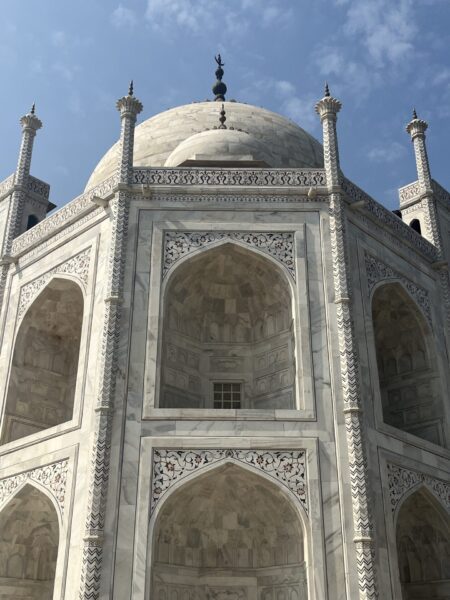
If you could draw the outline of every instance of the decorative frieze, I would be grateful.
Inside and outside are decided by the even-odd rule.
[[[15,174],[13,173],[0,183],[0,199],[1,199],[9,194],[9,193],[13,187]]]
[[[443,504],[450,513],[450,483],[430,476],[426,474],[388,463],[387,466],[389,493],[389,499],[392,512],[395,512],[396,508],[403,497],[407,492],[413,488],[422,484],[426,486]]]
[[[294,243],[294,234],[290,232],[222,232],[208,231],[200,232],[166,231],[164,239],[163,274],[164,278],[178,260],[184,256],[198,249],[226,240],[235,241],[255,248],[271,256],[281,263],[295,280]]]
[[[69,465],[68,460],[65,459],[60,461],[17,474],[0,480],[0,507],[1,509],[8,500],[22,484],[33,481],[38,483],[51,493],[55,499],[62,515],[64,514],[67,478]]]
[[[264,473],[275,480],[294,494],[306,512],[308,512],[308,505],[306,489],[306,452],[302,450],[283,451],[279,450],[216,449],[210,450],[202,449],[194,450],[155,449],[153,455],[151,513],[155,510],[156,506],[172,486],[192,474],[212,465],[229,460],[235,461]]]
[[[20,319],[32,302],[53,276],[59,274],[66,274],[74,276],[81,282],[84,288],[86,288],[89,270],[91,247],[86,248],[86,249],[38,277],[22,287],[20,291],[18,314],[18,318]]]
[[[431,308],[428,291],[414,283],[378,259],[365,252],[365,266],[367,275],[368,293],[370,295],[375,285],[380,281],[395,280],[401,281],[422,311],[430,325],[432,325]]]
[[[99,185],[89,190],[63,207],[59,210],[13,240],[12,249],[12,254],[17,255],[25,251],[29,248],[41,242],[49,236],[53,236],[62,229],[67,229],[67,226],[75,220],[79,219],[87,213],[95,210],[96,206],[92,201],[93,196],[106,197],[112,193],[117,183],[117,177],[114,175],[103,182]]]
[[[423,195],[424,191],[423,187],[419,181],[415,181],[410,184],[399,189],[399,195],[400,205],[407,203],[416,199]]]
[[[133,168],[133,174],[132,183],[146,186],[169,185],[191,185],[232,186],[296,186],[309,187],[326,186],[325,170],[321,169],[243,169],[225,168],[221,169],[201,168],[179,168],[175,169],[163,168]]]
[[[40,197],[44,200],[48,200],[50,191],[50,185],[43,181],[39,179],[29,175],[27,185],[27,190],[32,193]]]

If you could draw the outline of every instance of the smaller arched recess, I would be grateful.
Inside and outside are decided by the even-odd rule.
[[[202,252],[186,260],[175,269],[165,289],[161,349],[160,399],[159,406],[164,408],[287,409],[295,408],[295,340],[293,322],[292,291],[285,274],[273,261],[253,251],[233,243],[226,243]]]
[[[7,504],[0,513],[0,598],[11,600],[22,600],[26,598],[30,600],[52,600],[59,543],[59,532],[58,515],[52,502],[47,496],[33,485],[25,484]]]
[[[78,284],[68,279],[54,278],[37,297],[26,313],[20,325],[15,341],[2,428],[1,443],[6,443],[68,421],[72,418],[78,367],[78,363],[83,314],[83,295]]]
[[[227,462],[204,473],[193,477],[179,487],[166,499],[158,512],[153,530],[151,576],[151,597],[160,600],[206,600],[211,597],[220,600],[243,600],[249,598],[291,600],[308,600],[307,569],[305,555],[305,536],[299,513],[285,494],[266,478],[236,464]]]
[[[450,591],[450,517],[445,510],[426,488],[422,486],[406,498],[399,509],[397,515],[396,538],[399,574],[402,592],[402,600],[448,600]]]
[[[384,422],[397,428],[438,444],[444,445],[443,426],[443,411],[439,376],[437,370],[435,346],[431,330],[424,316],[408,293],[400,283],[386,283],[375,289],[372,301],[372,313],[380,389]]]

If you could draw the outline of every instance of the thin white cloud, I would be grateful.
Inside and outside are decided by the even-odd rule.
[[[373,162],[380,163],[391,163],[397,160],[403,159],[407,152],[406,146],[398,142],[394,141],[392,142],[386,142],[382,144],[377,145],[370,149],[367,155],[369,159]]]
[[[67,41],[67,37],[65,32],[63,31],[54,31],[51,35],[51,40],[53,45],[57,47],[62,47],[66,45]]]
[[[286,26],[291,21],[292,11],[289,7],[280,6],[279,0],[148,0],[146,13],[146,17],[151,26],[157,30],[171,30],[179,28],[195,33],[222,29],[229,35],[237,36],[244,34],[251,27],[259,27],[266,28],[275,24],[279,27]]]
[[[121,29],[125,28],[132,29],[137,23],[137,19],[136,15],[133,10],[126,7],[121,4],[119,4],[116,8],[111,15],[111,22],[117,29]]]

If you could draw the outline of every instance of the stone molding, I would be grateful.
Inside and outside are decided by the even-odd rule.
[[[309,187],[326,186],[325,169],[247,169],[225,168],[221,169],[205,168],[179,168],[175,169],[163,168],[133,168],[132,183],[147,186],[156,185],[192,185],[233,186],[296,186]]]
[[[69,461],[66,459],[60,461],[17,474],[0,480],[0,506],[4,506],[7,501],[21,485],[29,481],[38,483],[51,493],[55,500],[60,510],[62,517],[64,513],[66,492],[67,477],[69,466]]]
[[[14,182],[15,174],[13,173],[0,183],[0,199],[1,199],[7,196],[10,192],[14,185]]]
[[[241,463],[264,473],[292,492],[307,514],[308,509],[306,474],[306,450],[259,450],[237,449],[194,449],[182,450],[157,448],[153,450],[152,477],[151,513],[153,513],[158,504],[172,486],[195,472],[199,472],[206,467],[230,460]]]
[[[84,289],[86,289],[88,279],[91,250],[91,246],[50,270],[41,276],[24,285],[20,291],[18,311],[18,318],[21,318],[33,301],[54,275],[61,274],[68,274],[76,277],[82,284]]]
[[[369,297],[376,284],[382,281],[397,280],[401,281],[422,311],[428,322],[432,327],[431,306],[428,291],[414,283],[389,266],[365,251],[365,266],[367,275],[368,293]]]
[[[94,196],[106,197],[112,193],[116,186],[117,182],[116,176],[112,176],[97,186],[89,190],[66,205],[59,210],[16,238],[13,242],[12,247],[12,254],[17,255],[40,243],[49,236],[53,236],[62,229],[66,229],[69,224],[78,220],[87,213],[94,211],[96,207],[92,200]]]
[[[389,491],[389,500],[392,512],[394,513],[399,503],[407,492],[413,488],[422,484],[426,486],[441,502],[450,513],[450,483],[430,476],[427,474],[405,468],[391,463],[387,463],[387,468]]]
[[[399,194],[400,206],[405,203],[407,203],[423,195],[424,190],[422,185],[419,181],[415,181],[399,189]]]
[[[28,178],[27,189],[29,192],[38,196],[44,200],[48,200],[50,191],[50,185],[43,181],[30,175]]]
[[[294,238],[293,232],[226,232],[204,231],[189,232],[181,231],[166,231],[164,237],[163,274],[163,279],[177,261],[196,250],[224,240],[236,241],[255,248],[273,257],[284,266],[295,281]]]

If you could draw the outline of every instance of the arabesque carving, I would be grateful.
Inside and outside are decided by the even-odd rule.
[[[423,484],[440,500],[450,513],[450,483],[440,479],[434,478],[427,474],[388,463],[387,466],[390,504],[392,512],[395,512],[396,508],[403,497],[407,492],[418,485]]]

